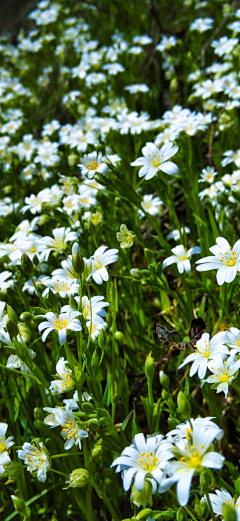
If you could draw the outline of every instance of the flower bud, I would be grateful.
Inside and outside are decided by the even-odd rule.
[[[163,389],[161,393],[161,395],[162,399],[166,401],[166,399],[167,401],[170,395],[169,392],[165,389]]]
[[[39,259],[37,255],[34,255],[33,259],[32,260],[34,266],[38,266],[39,264]]]
[[[74,271],[76,272],[78,276],[81,276],[83,274],[84,268],[84,263],[80,250],[79,245],[76,243],[75,242],[72,248],[72,263]]]
[[[82,404],[82,408],[85,413],[88,414],[92,414],[94,411],[94,405],[92,403],[88,402],[83,402]]]
[[[10,483],[14,481],[19,478],[23,470],[23,467],[20,462],[16,461],[10,461],[10,462],[3,464],[4,470],[4,476],[7,476],[8,478],[7,484],[8,483]]]
[[[93,418],[88,421],[88,425],[89,429],[93,432],[97,432],[97,429],[98,431],[100,425],[98,420],[95,418]]]
[[[13,309],[10,305],[7,305],[7,311],[9,320],[10,320],[15,323],[16,326],[18,323],[18,319],[17,315]]]
[[[20,513],[25,515],[26,514],[26,510],[25,503],[22,499],[14,495],[11,495],[11,499],[12,499],[15,510]]]
[[[26,275],[30,277],[33,275],[34,271],[34,267],[32,262],[28,255],[25,253],[23,253],[21,257],[21,265],[23,270]]]
[[[72,487],[73,488],[79,487],[83,487],[88,484],[90,480],[90,476],[89,472],[86,469],[82,468],[78,468],[80,469],[76,469],[70,474],[69,479],[69,481],[66,481],[66,484],[70,484],[66,488]]]
[[[224,502],[223,509],[222,513],[224,521],[237,521],[237,513],[235,508],[229,504],[225,503]]]
[[[9,319],[6,323],[6,327],[9,334],[12,339],[13,336],[13,338],[17,337],[18,333],[19,333],[17,325],[11,320]]]
[[[115,339],[122,344],[125,344],[126,342],[126,340],[124,334],[120,331],[116,331],[115,334]]]
[[[77,310],[78,309],[78,305],[73,295],[74,294],[71,294],[69,300],[69,304],[73,310]]]
[[[148,503],[151,507],[153,503],[152,496],[152,487],[151,483],[147,480],[145,480],[144,483],[142,492],[139,492],[136,488],[135,484],[133,485],[131,495],[131,501],[132,501],[134,505],[145,508]]]
[[[32,319],[32,314],[29,312],[23,312],[20,316],[20,320],[26,323],[30,322]]]
[[[179,391],[177,398],[178,409],[180,413],[188,417],[190,416],[191,412],[191,406],[189,401],[182,391]]]
[[[88,414],[84,413],[86,412],[80,411],[77,413],[77,415],[80,419],[81,420],[84,422],[88,420]]]
[[[154,376],[155,370],[155,366],[154,359],[151,355],[151,352],[150,352],[145,362],[145,373],[148,379],[152,380]]]
[[[170,380],[168,376],[164,373],[165,372],[161,370],[159,373],[159,377],[161,385],[165,388],[163,389],[169,390]]]
[[[144,509],[142,509],[136,517],[137,521],[138,521],[144,518],[148,518],[152,513],[152,509],[146,508]]]
[[[141,271],[138,269],[133,268],[133,269],[130,270],[130,273],[134,278],[139,279],[141,278],[140,273],[141,275]]]
[[[24,323],[19,322],[18,325],[19,336],[18,340],[25,342],[29,342],[27,341],[30,340],[31,336],[31,331],[29,327]]]

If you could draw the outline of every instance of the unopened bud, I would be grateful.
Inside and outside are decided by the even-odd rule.
[[[74,488],[79,487],[83,487],[88,484],[90,479],[90,475],[88,471],[86,469],[80,468],[79,469],[75,469],[70,475],[69,477],[69,481],[66,481],[66,484],[68,484],[68,486],[67,488],[71,487]]]
[[[122,344],[125,344],[126,342],[126,340],[124,334],[120,331],[116,331],[115,334],[115,339]]]
[[[26,323],[30,322],[32,319],[32,314],[29,312],[23,312],[20,316],[20,320]]]
[[[17,325],[18,323],[18,317],[13,308],[9,305],[7,305],[7,311],[9,320],[11,320],[13,322]]]
[[[138,269],[137,269],[134,268],[130,270],[130,273],[134,278],[139,279],[141,278],[141,271]]]
[[[169,390],[170,380],[168,376],[164,373],[165,372],[161,370],[159,373],[159,377],[161,385],[165,388],[163,389]]]
[[[189,417],[191,413],[191,406],[189,401],[182,391],[179,391],[177,398],[177,401],[179,412],[187,417]]]
[[[235,508],[229,504],[225,503],[223,505],[223,509],[222,513],[224,521],[237,521],[237,513]]]
[[[77,310],[78,306],[77,302],[74,297],[72,293],[69,298],[69,304],[72,309]]]
[[[23,467],[20,462],[16,461],[10,461],[10,462],[3,464],[4,470],[4,476],[7,476],[8,478],[8,482],[12,482],[19,478],[23,470]]]
[[[74,243],[73,247],[72,248],[72,263],[74,271],[76,272],[78,276],[81,276],[83,274],[84,268],[84,263],[79,246],[77,243]]]
[[[34,266],[38,266],[39,264],[39,259],[37,255],[34,255],[33,259],[32,260]]]
[[[132,488],[131,499],[132,501],[136,506],[145,508],[149,503],[151,507],[153,502],[152,499],[152,487],[151,482],[150,482],[146,480],[145,479],[142,492],[139,492],[134,484]]]
[[[152,380],[154,376],[155,370],[155,366],[154,359],[151,355],[151,352],[150,352],[145,362],[145,373],[148,379]]]
[[[97,432],[97,429],[98,431],[100,425],[98,420],[95,418],[93,418],[88,421],[88,426],[92,432]]]
[[[166,401],[166,399],[167,401],[170,395],[169,392],[165,389],[163,389],[161,393],[161,395],[162,399]]]
[[[22,499],[14,495],[11,495],[11,498],[13,502],[14,507],[16,511],[22,514],[26,514],[26,510],[25,503]]]
[[[11,338],[13,338],[17,337],[18,333],[19,333],[17,325],[11,320],[8,320],[6,323],[6,327],[9,334]]]
[[[31,335],[31,331],[29,327],[24,323],[20,323],[22,322],[18,323],[19,339],[20,340],[24,342],[28,342],[29,339],[30,341]]]
[[[82,404],[82,408],[85,413],[88,414],[92,414],[94,411],[94,405],[92,403],[88,402],[83,402]]]
[[[146,508],[144,509],[143,509],[138,513],[140,514],[137,514],[136,518],[138,521],[143,519],[146,518],[147,518],[152,515],[152,509]]]
[[[23,253],[21,259],[21,265],[23,270],[26,275],[30,277],[33,275],[34,271],[34,267],[32,262],[28,255],[25,253]]]

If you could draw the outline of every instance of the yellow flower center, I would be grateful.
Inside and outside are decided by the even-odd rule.
[[[227,382],[229,380],[230,376],[226,374],[221,375],[219,376],[219,380],[222,382]]]
[[[67,282],[63,282],[61,283],[57,283],[55,287],[56,290],[59,291],[67,291],[71,289],[68,286]]]
[[[192,457],[188,462],[190,468],[192,468],[199,469],[202,465],[202,456],[201,456],[196,452],[194,452]]]
[[[182,261],[187,259],[187,257],[188,256],[184,255],[180,257],[181,262]]]
[[[0,454],[6,450],[6,447],[5,443],[1,443],[0,446]]]
[[[88,169],[91,170],[96,170],[98,167],[99,166],[97,162],[96,161],[92,161],[91,165],[88,165]]]
[[[141,453],[141,458],[138,459],[138,460],[142,465],[143,470],[148,471],[146,472],[151,472],[157,468],[158,458],[159,457],[153,457],[153,453],[152,452],[148,453],[143,453],[145,452]]]
[[[56,330],[59,330],[66,329],[67,325],[68,325],[68,321],[67,320],[63,320],[61,321],[59,317],[56,321],[55,319],[55,326]]]
[[[98,259],[99,258],[95,259],[93,266],[94,266],[95,270],[97,270],[101,268],[102,268],[102,264],[101,263]]]
[[[152,163],[153,167],[158,168],[161,163],[161,162],[160,158],[159,158],[155,160],[154,159]]]
[[[63,249],[64,245],[64,242],[62,238],[60,237],[56,238],[56,239],[51,241],[52,246],[56,249],[60,249],[59,250]]]

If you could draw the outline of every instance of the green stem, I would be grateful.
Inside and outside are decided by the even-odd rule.
[[[212,521],[216,521],[215,514],[214,514],[211,502],[209,495],[209,492],[206,492],[206,497],[209,508]]]
[[[110,513],[111,514],[114,521],[120,521],[113,507],[112,506],[110,501],[105,492],[103,495],[102,493],[102,498]]]
[[[218,477],[217,481],[219,482],[217,483],[219,486],[223,486],[226,489],[234,496],[236,495],[236,492],[234,488],[233,488],[227,483],[226,482],[223,478],[219,477]]]
[[[50,470],[49,468],[49,472],[52,472],[58,474],[62,476],[64,476],[64,478],[69,477],[68,474],[63,473],[57,470],[51,468]]]
[[[66,453],[54,455],[51,456],[51,459],[54,459],[62,457],[76,456],[83,455],[83,452],[75,452],[71,453]]]
[[[193,513],[191,508],[187,506],[182,507],[186,510],[186,511],[191,517],[194,521],[198,521],[194,514]],[[174,497],[178,504],[178,500],[176,494],[170,489],[169,488],[168,493],[173,497]]]
[[[87,351],[88,349],[91,341],[92,325],[92,309],[91,296],[89,286],[86,282],[88,296],[90,307],[90,328],[89,333],[87,347]]]

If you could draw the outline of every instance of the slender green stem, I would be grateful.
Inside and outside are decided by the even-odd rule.
[[[216,521],[215,514],[214,514],[211,502],[209,495],[209,492],[206,492],[206,497],[209,508],[212,521]]]
[[[92,325],[92,307],[91,298],[90,289],[88,283],[86,283],[88,296],[90,307],[90,328],[89,333],[87,347],[87,351],[88,349],[91,341]]]
[[[114,521],[120,521],[109,499],[106,494],[105,492],[102,496],[102,498],[110,513],[111,514]]]
[[[76,456],[83,455],[83,452],[74,452],[72,453],[66,453],[54,455],[51,456],[51,459],[57,459],[55,458],[65,457]]]
[[[58,474],[62,476],[64,476],[64,478],[68,477],[68,474],[66,474],[57,470],[51,468],[50,470],[49,468],[49,472],[52,472]]]

